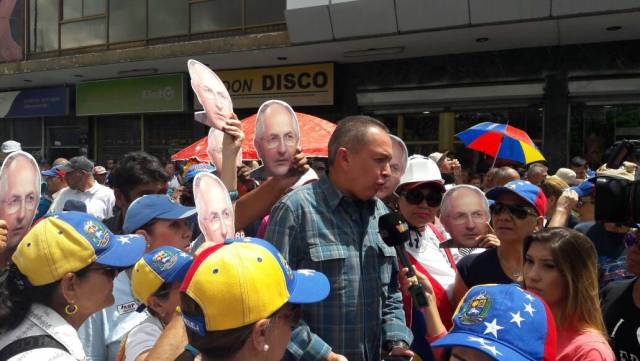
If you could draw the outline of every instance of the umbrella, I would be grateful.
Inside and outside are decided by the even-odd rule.
[[[464,143],[467,148],[481,152],[491,156],[495,159],[507,159],[516,161],[526,165],[533,162],[546,160],[525,131],[506,124],[500,124],[489,122],[483,122],[455,135]]]
[[[326,157],[328,154],[328,141],[336,126],[336,124],[314,116],[303,113],[296,112],[301,136],[300,145],[303,151],[307,156],[318,157]],[[241,126],[245,134],[245,138],[242,145],[242,156],[243,160],[255,160],[259,159],[255,148],[253,144],[253,140],[255,132],[256,114],[255,114],[241,120],[242,124]],[[209,161],[207,153],[208,140],[206,136],[171,156],[172,161],[195,158],[201,161]]]

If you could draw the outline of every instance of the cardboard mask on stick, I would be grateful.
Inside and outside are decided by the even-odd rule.
[[[8,231],[7,247],[10,250],[14,249],[30,228],[39,204],[40,196],[40,192],[41,176],[37,162],[30,154],[22,151],[16,151],[8,155],[5,159],[0,172],[0,219],[7,221]]]
[[[215,244],[222,243],[226,239],[235,237],[234,211],[231,200],[227,189],[219,178],[213,174],[209,173],[199,173],[194,179],[193,188],[195,203],[198,214],[198,223],[206,242],[211,242]]]
[[[229,93],[221,79],[209,68],[196,60],[190,59],[188,62],[188,69],[191,79],[191,85],[199,101],[202,105],[206,113],[207,117],[196,117],[196,120],[211,127],[222,130],[226,123],[227,119],[231,119],[233,112],[233,105]]]

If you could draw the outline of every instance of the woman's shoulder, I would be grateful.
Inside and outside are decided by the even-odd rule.
[[[569,334],[565,335],[571,338],[563,349],[559,350],[558,361],[573,360],[598,361],[614,361],[615,357],[606,339],[601,333],[594,329],[586,329],[588,330],[579,331],[572,335]]]

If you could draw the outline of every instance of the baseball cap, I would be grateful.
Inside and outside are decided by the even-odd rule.
[[[213,173],[217,170],[215,166],[208,164],[201,163],[190,166],[186,173],[184,179],[184,183],[187,183],[193,180],[197,174],[202,173]]]
[[[203,316],[190,315],[183,312],[183,320],[188,328],[202,336],[208,331],[216,331],[232,329],[248,325],[270,316],[286,303],[301,304],[318,302],[326,298],[330,289],[329,281],[324,274],[311,270],[302,270],[292,271],[287,262],[274,246],[263,240],[255,238],[235,238],[206,249],[196,257],[181,286],[181,292],[185,293],[199,305],[203,312]]]
[[[507,183],[503,186],[494,187],[485,194],[488,199],[498,200],[499,196],[507,192],[515,194],[535,208],[540,216],[544,216],[545,215],[547,200],[542,189],[525,180],[516,180]]]
[[[59,177],[63,177],[65,174],[66,173],[60,170],[60,166],[58,165],[59,166],[55,166],[45,171],[41,172],[41,175],[45,177],[55,177],[55,176]]]
[[[13,140],[9,140],[2,143],[1,147],[1,151],[6,154],[21,150],[21,144],[18,142]]]
[[[426,183],[431,183],[437,185],[445,193],[444,181],[437,164],[429,158],[419,155],[412,155],[408,160],[407,168],[404,174],[401,178],[398,187],[395,189],[399,189],[408,184],[411,184],[406,189],[411,189]]]
[[[569,185],[571,186],[575,186],[579,183],[576,177],[577,177],[576,173],[572,170],[567,168],[559,168],[554,175],[560,178]]]
[[[444,161],[449,152],[450,151],[445,151],[443,152],[434,152],[430,154],[429,154],[428,158],[432,160],[437,164],[438,164]]]
[[[107,173],[106,168],[102,166],[95,166],[93,169],[93,174],[95,174],[99,175]]]
[[[138,198],[131,203],[127,211],[123,226],[124,232],[134,232],[149,222],[154,219],[174,220],[188,218],[196,214],[196,209],[193,207],[185,207],[175,202],[167,195],[150,194]]]
[[[588,178],[590,179],[585,180],[576,186],[570,188],[578,194],[579,198],[581,198],[593,195],[593,194],[595,190],[595,185],[593,182],[593,178]]]
[[[570,163],[573,166],[582,166],[586,165],[587,161],[583,158],[579,156],[575,156],[571,158]]]
[[[497,360],[524,361],[556,360],[556,326],[550,310],[544,301],[537,296],[522,289],[517,284],[506,284],[504,285],[487,285],[475,286],[469,290],[459,305],[453,318],[453,327],[449,333],[432,344],[432,348],[461,346],[477,350]]]
[[[132,290],[135,297],[139,299],[142,303],[146,304],[149,297],[155,293],[165,283],[181,283],[193,261],[192,256],[174,247],[168,246],[162,246],[147,253],[135,264],[131,273],[131,278]]]
[[[68,163],[60,165],[60,170],[66,173],[77,170],[83,170],[92,173],[94,165],[89,159],[84,156],[77,156],[70,159]]]
[[[93,216],[86,213],[76,212],[58,212],[47,216],[36,223],[19,244],[15,252],[12,256],[12,260],[31,285],[36,286],[46,285],[60,280],[66,273],[79,271],[94,262],[103,265],[120,268],[126,268],[131,266],[143,255],[146,244],[143,236],[135,235],[115,235],[101,222]]]

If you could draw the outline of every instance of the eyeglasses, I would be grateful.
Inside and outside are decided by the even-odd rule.
[[[640,234],[640,230],[633,230],[633,229],[626,233],[624,238],[624,242],[627,248],[631,248],[637,245],[638,245],[639,241]]]
[[[413,205],[418,205],[425,201],[429,207],[438,207],[441,203],[443,195],[439,192],[434,190],[430,190],[425,193],[422,189],[414,189],[406,192],[401,192],[400,195],[405,198],[407,202]]]
[[[596,203],[592,200],[588,199],[584,199],[580,198],[576,205],[577,208],[581,208],[586,204],[592,204]]]
[[[295,328],[299,323],[301,319],[301,306],[297,304],[289,304],[284,307],[272,317],[275,320],[279,319],[283,319],[289,322],[291,329]]]
[[[18,212],[23,206],[26,210],[30,211],[34,210],[37,206],[39,201],[35,195],[30,194],[25,197],[15,196],[3,202],[6,208],[5,209],[7,213],[12,214]]]
[[[296,145],[297,140],[295,136],[292,134],[285,134],[285,135],[281,137],[277,135],[273,135],[267,138],[263,138],[263,140],[265,140],[267,148],[269,149],[273,149],[277,147],[282,143],[280,142],[284,142],[285,145],[290,146]]]
[[[458,225],[466,223],[470,218],[473,223],[482,223],[487,222],[488,218],[484,212],[474,212],[470,214],[466,213],[457,213],[450,217],[452,224]]]
[[[89,272],[94,271],[101,272],[109,277],[111,277],[111,279],[115,279],[120,271],[119,269],[111,267],[91,267],[87,269]]]
[[[501,214],[505,211],[507,211],[513,216],[518,219],[524,219],[529,216],[533,216],[537,217],[538,216],[537,212],[536,212],[529,207],[523,205],[513,204],[506,204],[497,202],[490,206],[490,210],[492,214],[497,215]]]

